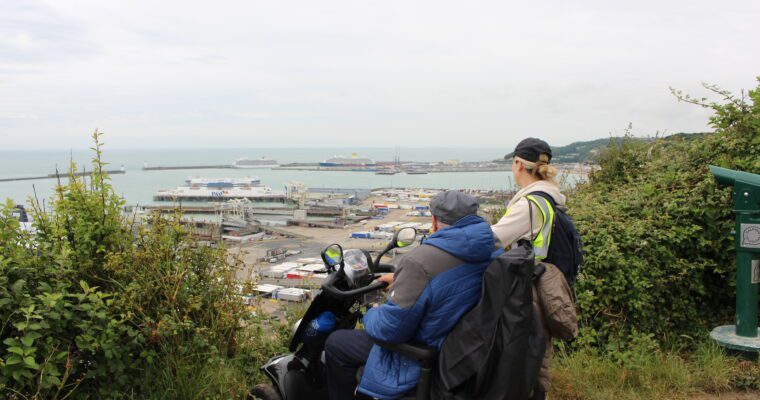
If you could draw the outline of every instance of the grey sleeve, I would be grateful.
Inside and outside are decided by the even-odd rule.
[[[410,257],[406,257],[400,263],[394,277],[394,282],[391,289],[390,300],[396,305],[402,308],[409,308],[415,304],[429,282],[430,277],[420,264],[416,262]]]

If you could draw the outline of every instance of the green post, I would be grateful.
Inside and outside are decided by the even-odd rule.
[[[750,352],[760,352],[760,338],[758,334],[758,288],[760,281],[760,175],[737,171],[711,166],[710,169],[719,183],[733,187],[733,210],[735,214],[735,242],[737,258],[736,293],[736,325],[721,326],[712,330],[711,337],[723,346],[733,349]]]
[[[736,316],[736,335],[746,337],[758,337],[758,286],[757,281],[753,281],[749,279],[741,279],[740,276],[751,277],[753,273],[752,261],[758,261],[753,259],[751,253],[739,252],[737,255],[737,280],[736,301],[737,305]]]

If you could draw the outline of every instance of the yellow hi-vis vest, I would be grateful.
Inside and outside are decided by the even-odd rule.
[[[535,204],[540,211],[542,216],[542,220],[541,229],[533,240],[533,249],[535,258],[541,260],[547,257],[551,238],[551,233],[555,216],[554,211],[548,200],[540,196],[526,195],[525,197],[529,202],[529,207],[531,207],[531,203]],[[507,209],[504,215],[506,217],[510,212],[512,207]],[[532,235],[531,231],[528,235]]]

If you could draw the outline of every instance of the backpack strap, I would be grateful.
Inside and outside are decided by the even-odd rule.
[[[542,191],[535,191],[528,193],[531,195],[537,195],[545,199],[550,203],[552,207],[556,209],[557,208],[557,204],[553,197],[547,193]]]
[[[559,210],[566,213],[568,209],[566,205],[559,205],[551,195],[545,192],[541,191],[535,191],[528,194],[534,195],[532,194],[534,194],[539,196],[547,200],[552,206],[555,210]]]

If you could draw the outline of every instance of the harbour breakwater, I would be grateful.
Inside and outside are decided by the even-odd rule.
[[[0,182],[8,182],[16,181],[35,180],[45,179],[60,178],[67,178],[72,174],[68,173],[54,173],[41,176],[22,177],[8,178],[4,178],[0,179]],[[125,170],[121,169],[119,170],[115,170],[103,171],[110,175],[119,174],[124,174]],[[88,176],[92,172],[88,172],[78,172],[73,174],[73,176],[78,177]]]

